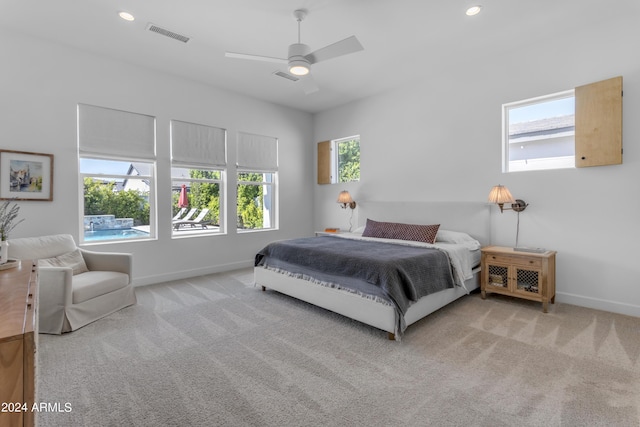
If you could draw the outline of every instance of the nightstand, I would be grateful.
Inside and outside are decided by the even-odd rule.
[[[487,293],[496,293],[541,302],[544,313],[548,313],[548,302],[555,303],[555,251],[547,251],[540,253],[517,251],[509,247],[489,246],[481,249],[481,298],[485,299]]]

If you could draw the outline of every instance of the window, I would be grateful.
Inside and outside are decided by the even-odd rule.
[[[172,221],[173,236],[187,236],[197,234],[204,234],[219,233],[224,231],[224,211],[221,207],[221,201],[222,179],[224,171],[212,169],[196,169],[172,167]],[[185,197],[181,196],[184,191]]]
[[[82,179],[84,192],[83,242],[94,242],[138,238],[150,238],[150,184],[153,180],[153,163],[141,162],[129,162],[89,158],[83,157],[80,161],[80,175]]]
[[[155,200],[155,117],[81,104],[78,107],[79,172],[82,193],[80,235],[82,243],[113,241],[132,239],[149,239],[155,236],[154,218]]]
[[[317,171],[318,177],[318,184],[341,183],[356,181],[360,180],[360,136],[351,136],[353,137],[344,138],[328,141],[318,143]]]
[[[215,127],[173,120],[171,121],[172,181],[172,232],[174,237],[221,233],[225,231],[224,210],[224,180],[226,169],[226,130]]]
[[[503,172],[509,172],[535,170],[569,168],[575,167],[575,103],[574,90],[503,105],[503,122],[504,126],[503,147]]]
[[[237,149],[237,227],[239,232],[254,230],[277,229],[276,202],[277,204],[276,189],[278,162],[278,142],[276,138],[245,133],[239,133]]]
[[[359,181],[360,177],[360,151],[359,136],[331,141],[333,145],[334,158],[332,163],[334,171],[331,176],[336,177],[333,182],[338,183],[342,183],[355,181]]]
[[[237,214],[238,218],[237,223],[238,230],[254,230],[275,228],[274,223],[273,194],[275,173],[245,172],[238,172],[237,199]]]

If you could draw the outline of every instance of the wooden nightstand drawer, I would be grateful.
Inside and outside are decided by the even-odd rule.
[[[535,267],[540,268],[542,265],[542,260],[537,258],[523,257],[517,256],[491,255],[487,257],[493,262],[506,264],[513,265],[517,265],[527,267]]]

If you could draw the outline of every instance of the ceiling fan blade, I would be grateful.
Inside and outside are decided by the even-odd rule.
[[[355,36],[352,36],[310,53],[304,57],[312,64],[348,54],[360,51],[364,49],[363,47]]]
[[[308,95],[316,92],[320,90],[317,84],[311,74],[309,74],[306,76],[301,78],[300,83],[302,87],[305,94],[306,95]]]
[[[288,59],[279,58],[264,56],[247,54],[231,52],[226,52],[224,57],[239,59],[257,60],[261,61],[272,62],[282,64],[288,64]]]
[[[317,92],[319,88],[311,74],[303,77],[298,77],[283,71],[278,70],[272,73],[280,77],[285,78],[294,82],[300,82],[303,92],[307,95]]]

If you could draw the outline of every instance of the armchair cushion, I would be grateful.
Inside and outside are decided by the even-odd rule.
[[[10,239],[10,257],[20,259],[40,259],[53,257],[74,251],[77,248],[72,236],[67,234],[55,235],[14,239]]]
[[[73,275],[81,274],[89,271],[82,255],[79,249],[57,256],[38,260],[38,267],[70,267],[73,271]]]
[[[89,300],[99,296],[104,295],[125,287],[129,284],[129,276],[123,273],[107,271],[90,271],[73,276],[73,304],[78,304]]]

